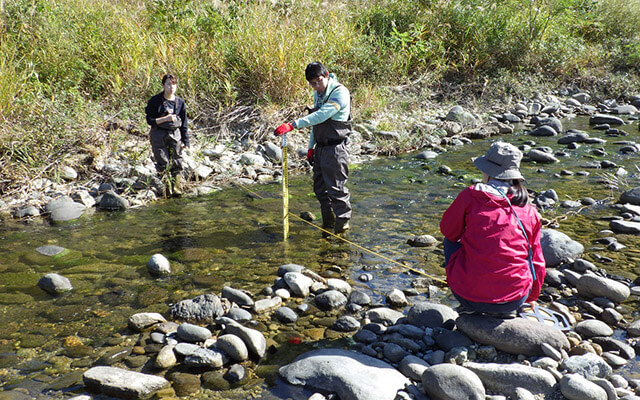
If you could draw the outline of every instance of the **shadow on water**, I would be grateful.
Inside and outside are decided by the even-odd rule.
[[[226,284],[258,295],[264,287],[272,284],[279,264],[297,263],[327,275],[355,279],[362,273],[372,273],[374,280],[357,285],[368,290],[376,303],[385,302],[381,294],[393,288],[408,288],[415,277],[391,263],[332,238],[322,240],[321,233],[292,218],[289,242],[282,243],[280,183],[252,186],[262,199],[236,186],[201,198],[160,201],[150,206],[119,213],[96,212],[71,223],[59,224],[6,222],[0,228],[0,316],[0,380],[3,388],[24,387],[88,367],[86,360],[97,358],[102,346],[120,341],[130,314],[146,311],[167,313],[170,304],[205,293],[218,293]],[[415,234],[429,234],[441,239],[439,223],[442,213],[459,192],[481,174],[470,163],[470,158],[485,153],[491,139],[452,149],[427,162],[405,155],[377,160],[354,168],[349,181],[355,215],[347,239],[407,265],[443,277],[441,248],[410,248],[405,241]],[[614,260],[600,265],[612,273],[634,278],[640,261],[638,236],[617,235],[628,251],[615,253],[594,246],[598,231],[609,227],[603,216],[616,214],[606,203],[620,195],[600,183],[604,171],[587,167],[589,163],[606,159],[626,168],[630,173],[625,182],[631,187],[638,186],[638,154],[621,155],[617,140],[637,140],[637,124],[623,127],[630,136],[613,139],[589,128],[584,117],[564,122],[566,128],[579,128],[608,141],[603,145],[583,145],[573,151],[557,143],[557,138],[535,138],[521,134],[501,138],[517,145],[530,140],[566,153],[556,165],[522,164],[528,188],[538,191],[554,188],[562,200],[577,200],[589,196],[603,203],[561,219],[559,229],[585,245],[587,258],[596,253]],[[291,212],[318,211],[308,175],[290,178]],[[260,379],[256,384],[263,389],[260,399],[285,398],[306,399],[312,392],[282,384],[267,373],[266,384]],[[66,295],[53,299],[35,286],[39,278],[50,271],[69,277],[75,289]],[[173,273],[167,278],[154,278],[147,273],[146,263],[154,253],[163,253],[171,262]],[[70,251],[50,258],[34,251],[41,245],[59,245]],[[69,354],[64,342],[78,337],[88,355]],[[305,347],[286,345],[285,339],[279,348],[289,361]],[[543,218],[552,219],[569,211],[557,207],[543,212]],[[283,331],[301,335],[312,326],[295,325]],[[436,301],[453,304],[446,290],[439,290]],[[560,174],[563,170],[589,173],[585,176]],[[443,164],[451,168],[451,175],[437,172]],[[337,343],[309,341],[315,345],[329,346]],[[595,148],[602,148],[607,155],[594,155]],[[427,299],[424,293],[411,301]],[[634,299],[628,309],[638,309]],[[276,363],[274,356],[264,362]],[[633,363],[632,373],[639,372]]]

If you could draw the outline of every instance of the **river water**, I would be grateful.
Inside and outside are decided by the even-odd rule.
[[[42,219],[28,223],[6,221],[0,227],[0,389],[26,389],[33,397],[82,392],[79,386],[67,382],[78,382],[80,374],[107,349],[127,342],[126,320],[136,312],[166,312],[173,303],[205,293],[217,293],[227,285],[257,293],[273,282],[278,266],[288,263],[298,263],[326,275],[354,279],[364,272],[373,274],[374,280],[362,284],[377,302],[384,302],[381,294],[392,288],[408,288],[415,277],[394,264],[335,239],[322,239],[319,232],[293,218],[288,242],[282,241],[280,183],[250,186],[262,199],[237,186],[204,197],[163,200],[149,206],[115,213],[95,212],[70,223],[51,225]],[[595,263],[610,272],[634,279],[640,271],[639,237],[617,234],[618,240],[628,248],[616,253],[596,247],[597,231],[608,228],[608,222],[601,217],[618,214],[607,203],[618,199],[620,192],[601,183],[617,170],[586,168],[591,163],[606,159],[628,170],[627,178],[617,180],[622,189],[638,186],[638,154],[620,154],[618,141],[638,141],[638,122],[621,127],[629,136],[612,138],[590,128],[585,117],[563,120],[564,129],[577,128],[608,141],[606,145],[583,145],[572,151],[557,143],[557,138],[536,138],[518,133],[450,149],[433,160],[419,161],[411,154],[381,159],[353,166],[349,182],[355,216],[347,239],[399,262],[443,278],[442,257],[440,248],[411,248],[405,241],[415,234],[429,234],[441,239],[438,226],[440,217],[457,193],[481,175],[473,166],[469,158],[484,154],[491,141],[500,139],[519,145],[528,140],[567,153],[554,165],[522,164],[528,188],[538,191],[554,188],[562,200],[597,199],[597,204],[561,219],[559,229],[585,246],[585,258],[595,261],[594,253],[611,258],[612,263]],[[330,345],[331,340],[313,341],[304,335],[312,322],[298,324],[280,331],[265,322],[280,350],[263,360],[264,366],[282,364],[305,349]],[[319,212],[308,175],[290,178],[291,213],[306,211]],[[253,385],[258,398],[308,398],[309,392],[283,385],[271,377],[254,379]],[[51,271],[68,277],[75,288],[70,294],[53,298],[35,286],[40,278]],[[158,279],[147,274],[146,263],[154,253],[162,253],[172,262],[172,276]],[[55,257],[42,256],[34,249],[44,245],[58,245],[68,250]],[[628,318],[637,319],[637,303],[634,298],[625,304]],[[557,208],[542,212],[548,220],[565,214],[570,210]],[[446,289],[438,291],[436,301],[453,304]],[[291,335],[301,336],[305,343],[297,346],[287,342]],[[242,398],[247,393],[230,391],[221,397]],[[585,175],[561,175],[562,170],[589,172]],[[438,172],[443,164],[453,169],[451,175]],[[592,155],[597,147],[608,152],[604,157]],[[640,373],[635,366],[628,373]],[[424,294],[411,301],[426,299]]]

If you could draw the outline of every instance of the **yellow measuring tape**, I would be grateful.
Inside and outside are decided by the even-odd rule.
[[[288,209],[288,172],[285,166],[287,166],[286,149],[286,139],[283,138],[283,212],[284,234],[284,238],[287,239],[289,231],[288,215],[289,215],[329,235],[347,243],[357,248],[416,273],[430,278],[447,286],[447,282],[444,280],[411,267],[357,244],[341,236],[337,235],[294,214],[291,214]],[[247,187],[237,182],[234,183],[248,192],[261,199],[265,198]]]

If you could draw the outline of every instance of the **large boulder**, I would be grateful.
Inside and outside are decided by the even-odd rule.
[[[359,400],[363,399],[394,400],[398,391],[403,390],[411,381],[386,362],[377,359],[363,354],[341,349],[321,349],[306,353],[298,357],[291,363],[278,369],[280,374],[289,384],[303,385],[316,390],[336,393],[341,400]]]
[[[543,229],[541,233],[541,245],[546,263],[546,267],[555,267],[559,265],[564,261],[571,259],[574,260],[582,255],[584,248],[581,244],[571,239],[570,237],[563,233],[552,229]]]
[[[460,399],[477,400],[484,400],[486,395],[484,387],[479,377],[474,373],[468,369],[454,364],[440,364],[427,368],[424,372],[421,379],[426,393],[429,397],[435,400],[456,400]]]
[[[480,315],[462,314],[456,321],[457,328],[475,341],[483,344],[492,345],[498,349],[508,353],[515,354],[535,355],[544,356],[541,345],[545,343],[556,349],[569,349],[569,343],[565,335],[558,329],[552,326],[532,320],[523,318],[503,319],[492,318]]]

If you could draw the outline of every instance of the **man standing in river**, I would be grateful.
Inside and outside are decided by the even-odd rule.
[[[165,177],[169,187],[169,194],[181,196],[182,184],[182,160],[181,153],[183,147],[189,147],[189,140],[187,124],[186,107],[183,99],[175,95],[177,87],[177,78],[170,74],[165,74],[162,79],[163,91],[150,98],[145,109],[147,122],[151,127],[149,134],[156,168],[159,175]]]
[[[350,192],[347,188],[349,151],[348,146],[348,137],[351,132],[350,94],[347,88],[338,82],[335,74],[330,74],[325,66],[319,62],[312,62],[305,68],[305,77],[314,91],[314,107],[309,115],[289,123],[285,123],[276,128],[274,133],[279,136],[296,129],[312,127],[308,147],[307,160],[313,167],[313,187],[316,197],[320,203],[324,229],[334,229],[335,233],[341,233],[348,229],[351,216]]]

